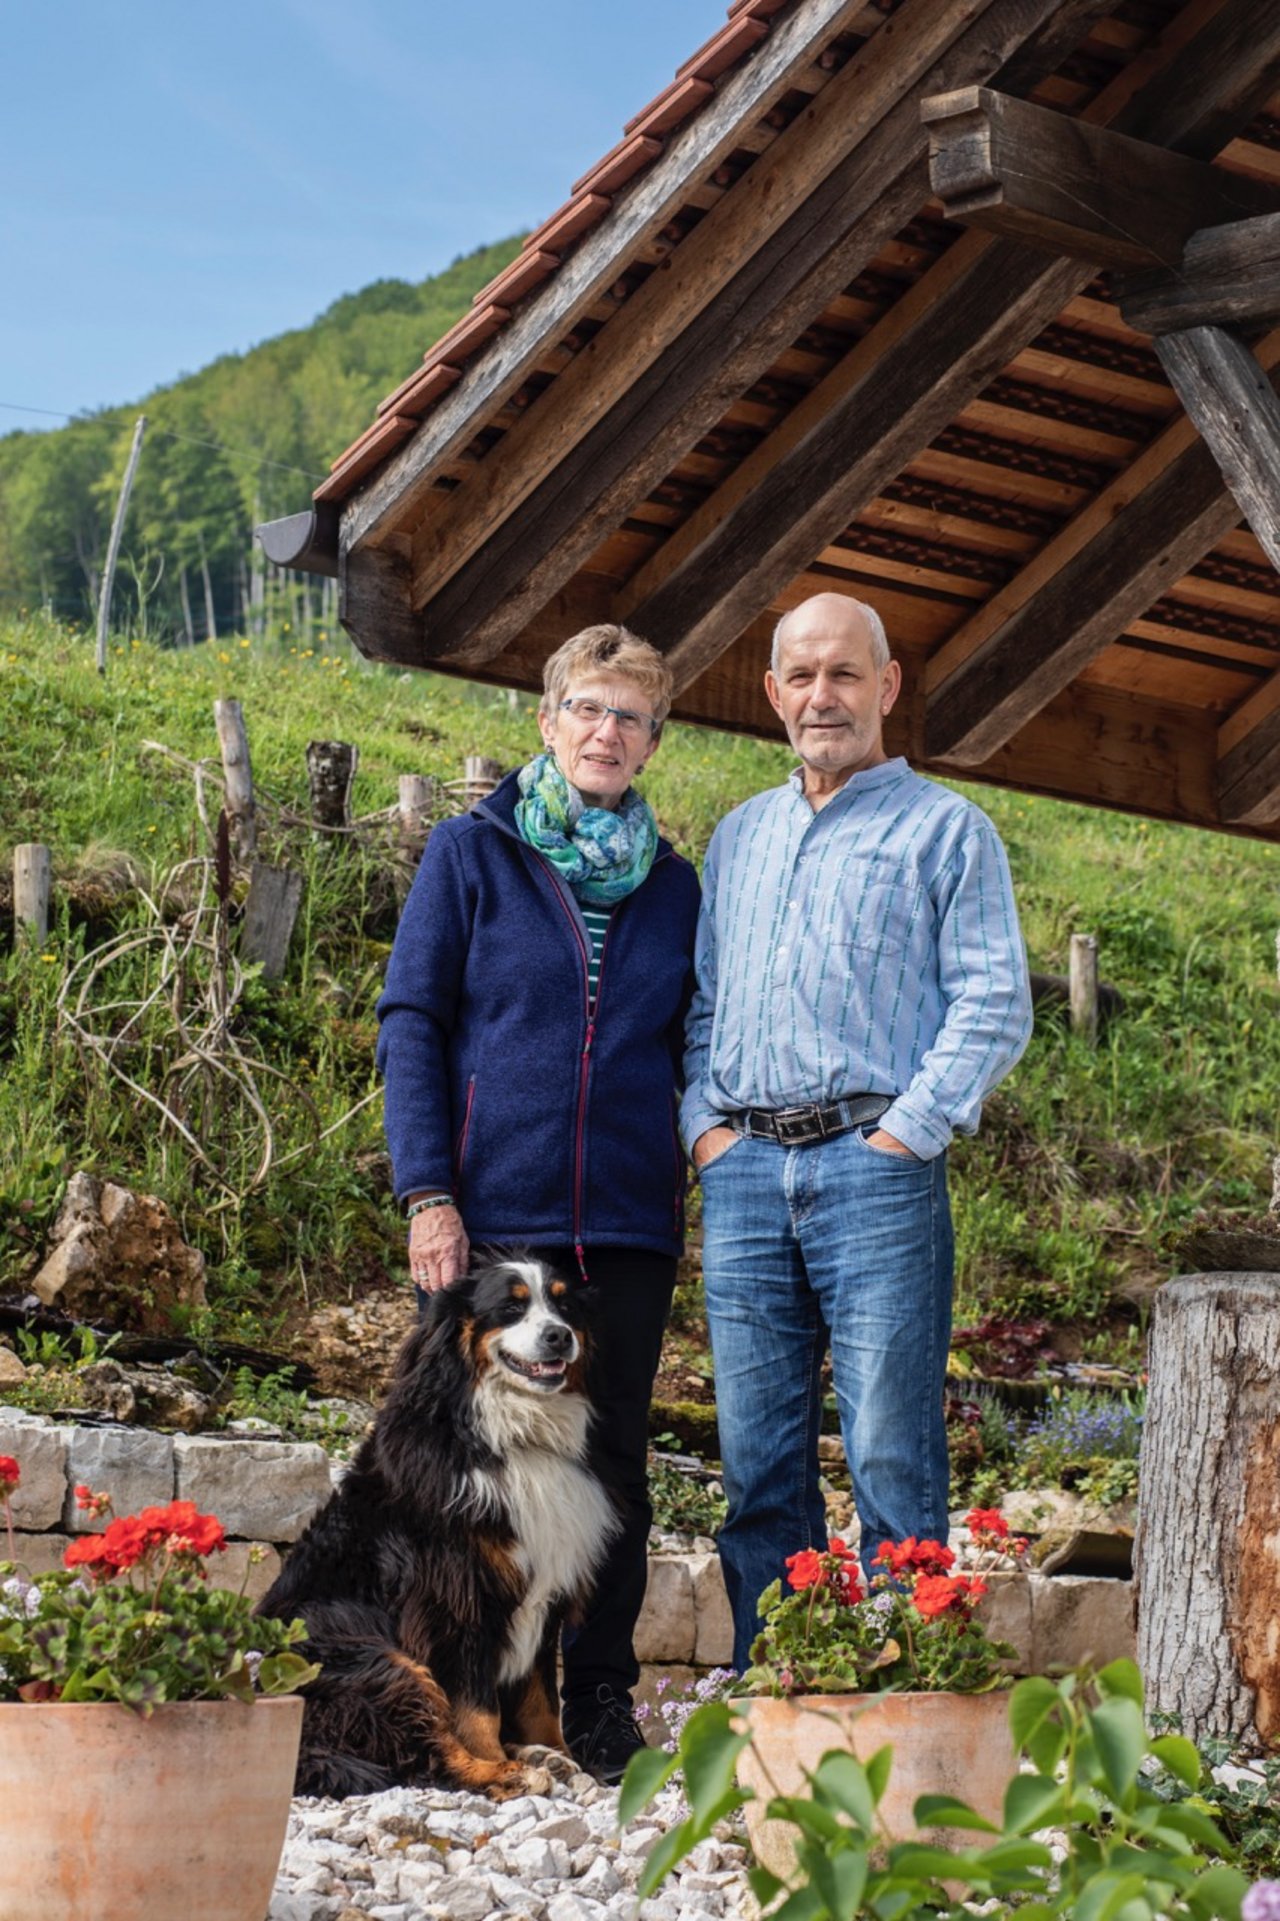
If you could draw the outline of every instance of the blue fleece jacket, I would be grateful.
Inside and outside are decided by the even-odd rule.
[[[611,914],[594,1014],[587,1012],[587,929],[572,893],[515,829],[516,777],[512,774],[485,801],[433,829],[402,916],[379,1005],[378,1063],[385,1079],[385,1123],[399,1197],[420,1189],[452,1190],[472,1243],[641,1247],[678,1254],[682,1243],[685,1161],[677,1130],[677,1101],[685,1015],[691,995],[699,889],[694,869],[662,840],[649,875]]]

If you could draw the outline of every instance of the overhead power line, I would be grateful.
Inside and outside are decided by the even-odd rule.
[[[230,458],[249,461],[260,467],[264,466],[295,474],[312,481],[324,480],[326,475],[275,460],[251,450],[242,449],[159,426],[150,426],[150,437],[160,436],[222,453]],[[122,422],[108,415],[86,416],[69,412],[0,401],[0,409],[58,419],[72,424],[106,426],[117,432],[121,431]]]

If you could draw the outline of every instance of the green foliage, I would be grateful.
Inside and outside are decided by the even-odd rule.
[[[1280,1755],[1241,1761],[1227,1740],[1206,1736],[1197,1745],[1202,1770],[1198,1782],[1163,1766],[1151,1778],[1152,1789],[1162,1797],[1197,1808],[1210,1816],[1225,1835],[1240,1863],[1254,1879],[1280,1879]],[[1222,1771],[1223,1779],[1216,1779],[1213,1770]]]
[[[770,1800],[766,1815],[795,1829],[796,1868],[785,1881],[759,1866],[749,1875],[756,1900],[787,1921],[925,1920],[943,1916],[959,1921],[974,1900],[1011,1908],[1026,1921],[1049,1921],[1056,1916],[1101,1921],[1238,1921],[1247,1880],[1232,1864],[1230,1841],[1192,1798],[1170,1802],[1149,1785],[1153,1767],[1196,1791],[1201,1771],[1197,1750],[1180,1736],[1149,1737],[1144,1725],[1141,1680],[1132,1662],[1115,1662],[1092,1677],[1022,1681],[1010,1696],[1010,1724],[1016,1745],[1032,1766],[1009,1781],[999,1824],[946,1795],[922,1795],[914,1807],[917,1826],[970,1830],[984,1839],[968,1849],[916,1840],[886,1846],[877,1816],[892,1769],[892,1751],[885,1747],[864,1764],[845,1751],[831,1750],[808,1777],[809,1792]],[[748,1794],[733,1785],[739,1755],[751,1740],[750,1728],[728,1703],[696,1710],[671,1757],[651,1749],[630,1763],[620,1797],[619,1820],[632,1820],[682,1765],[691,1814],[651,1850],[638,1888],[643,1899]],[[1065,1844],[1061,1861],[1040,1834],[1052,1828]]]
[[[650,1459],[648,1484],[655,1525],[663,1530],[690,1535],[715,1536],[725,1520],[727,1505],[723,1492],[668,1462]]]

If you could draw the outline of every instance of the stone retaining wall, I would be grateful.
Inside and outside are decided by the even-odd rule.
[[[79,1483],[110,1493],[119,1514],[180,1497],[219,1517],[230,1539],[218,1565],[218,1580],[259,1596],[280,1570],[280,1550],[297,1539],[342,1473],[320,1446],[233,1435],[171,1435],[127,1427],[84,1427],[59,1423],[0,1405],[0,1453],[17,1457],[23,1476],[12,1503],[19,1559],[35,1574],[59,1566],[70,1537],[106,1525],[76,1507],[74,1489]],[[1134,1655],[1131,1585],[1123,1581],[1030,1573],[994,1579],[981,1613],[992,1633],[1017,1648],[1016,1673]],[[707,1668],[729,1663],[733,1629],[717,1556],[708,1552],[661,1552],[650,1557],[648,1587],[636,1637],[636,1657],[647,1666]],[[252,1544],[266,1550],[258,1563],[248,1561]]]

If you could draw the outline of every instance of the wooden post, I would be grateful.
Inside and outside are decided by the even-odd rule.
[[[1088,934],[1072,934],[1069,946],[1069,986],[1071,1026],[1074,1032],[1082,1036],[1090,1046],[1096,1045],[1098,1026],[1098,950],[1096,937]]]
[[[440,793],[438,781],[433,777],[414,774],[399,775],[398,786],[398,804],[399,832],[402,845],[421,851],[429,832],[433,817],[440,809]]]
[[[464,768],[465,784],[465,805],[470,807],[491,793],[503,776],[504,770],[501,763],[489,757],[477,755],[470,755],[465,758]]]
[[[355,745],[338,741],[313,741],[305,748],[313,818],[319,826],[344,828],[350,824],[350,794],[359,759],[358,749]]]
[[[136,422],[132,444],[113,520],[98,607],[96,662],[98,672],[105,675],[110,609],[115,573],[128,503],[140,455],[147,420],[144,414]]]
[[[1253,1272],[1182,1276],[1156,1291],[1149,1348],[1150,1379],[1141,1457],[1136,1563],[1138,1654],[1150,1711],[1178,1716],[1181,1731],[1195,1740],[1214,1735],[1251,1748],[1280,1739],[1280,1652],[1275,1629],[1280,1616],[1280,1276]]]
[[[225,807],[231,823],[233,840],[237,857],[242,862],[251,861],[256,849],[256,817],[249,747],[241,703],[233,699],[221,699],[214,702],[215,719],[221,751],[225,783]]]
[[[296,871],[255,863],[252,869],[239,945],[240,959],[246,963],[261,962],[263,978],[274,980],[281,978],[284,972],[289,944],[302,899],[303,877]]]
[[[15,846],[13,860],[13,905],[15,928],[26,926],[34,943],[43,943],[48,933],[51,884],[51,852],[48,846],[40,843],[25,843]]]

